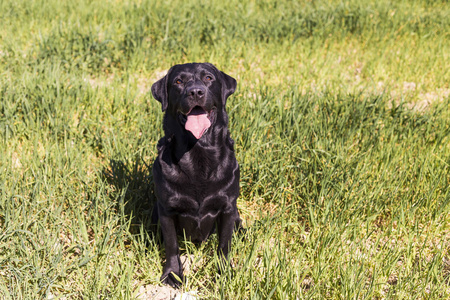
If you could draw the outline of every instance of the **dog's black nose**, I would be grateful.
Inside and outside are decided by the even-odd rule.
[[[196,98],[202,98],[205,94],[206,91],[205,88],[197,86],[193,86],[187,90],[188,95],[193,97]]]

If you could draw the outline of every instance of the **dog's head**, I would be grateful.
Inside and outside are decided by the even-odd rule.
[[[220,71],[213,65],[209,63],[188,63],[190,64],[175,65],[168,71],[167,75],[153,84],[151,90],[155,99],[161,102],[162,110],[171,116],[186,130],[190,132],[196,139],[200,139],[205,132],[219,120],[222,119],[226,122],[225,104],[227,99],[236,89],[236,80],[228,75]]]

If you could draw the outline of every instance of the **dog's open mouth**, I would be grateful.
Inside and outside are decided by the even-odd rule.
[[[213,109],[209,112],[205,111],[201,106],[195,106],[186,116],[186,121],[184,125],[186,130],[192,133],[196,139],[200,139],[202,136],[208,129],[211,125],[211,114],[213,113]]]

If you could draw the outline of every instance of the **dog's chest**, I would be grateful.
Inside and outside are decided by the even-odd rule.
[[[233,151],[228,151],[228,144],[221,147],[195,147],[186,153],[176,162],[174,162],[172,153],[176,153],[170,144],[161,154],[161,167],[163,176],[171,181],[174,185],[178,185],[188,189],[191,187],[200,194],[204,193],[209,194],[208,190],[212,189],[213,191],[221,188],[221,180],[232,177],[233,170],[238,165]]]
[[[229,185],[232,178],[221,178],[217,176],[216,171],[205,172],[200,175],[201,171],[194,173],[197,174],[193,177],[190,172],[185,172],[181,171],[173,178],[174,180],[167,194],[167,198],[163,200],[167,206],[174,210],[178,214],[196,216],[201,217],[206,214],[214,213],[222,210],[229,200],[227,188]]]
[[[171,143],[162,148],[153,169],[156,193],[161,206],[168,215],[176,215],[182,227],[194,232],[196,228],[203,228],[212,226],[219,214],[231,210],[239,193],[239,167],[233,152],[228,145],[213,149],[205,147],[192,149],[184,154],[177,162],[174,158],[175,152]]]
[[[208,214],[214,214],[222,210],[227,210],[231,204],[233,199],[237,198],[239,182],[238,167],[236,160],[231,163],[219,164],[215,166],[196,162],[194,165],[184,164],[181,160],[179,164],[167,165],[161,162],[161,167],[162,176],[156,175],[155,182],[164,177],[163,184],[155,184],[160,196],[158,200],[169,211],[175,214],[180,215],[193,216],[201,218]]]

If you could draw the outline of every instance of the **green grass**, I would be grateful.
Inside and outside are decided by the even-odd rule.
[[[152,1],[0,1],[0,231],[0,298],[5,299],[128,299],[137,297],[141,286],[158,285],[164,261],[164,249],[153,234],[149,219],[154,198],[150,167],[156,155],[156,143],[162,135],[162,112],[148,89],[173,64],[194,61],[209,61],[238,80],[238,90],[228,101],[231,131],[241,169],[241,194],[237,204],[248,232],[234,239],[231,257],[233,268],[221,276],[216,276],[216,236],[200,247],[182,241],[182,253],[190,260],[185,291],[196,290],[201,299],[450,299],[450,42],[450,8],[447,1],[244,1],[167,1],[162,5]]]

